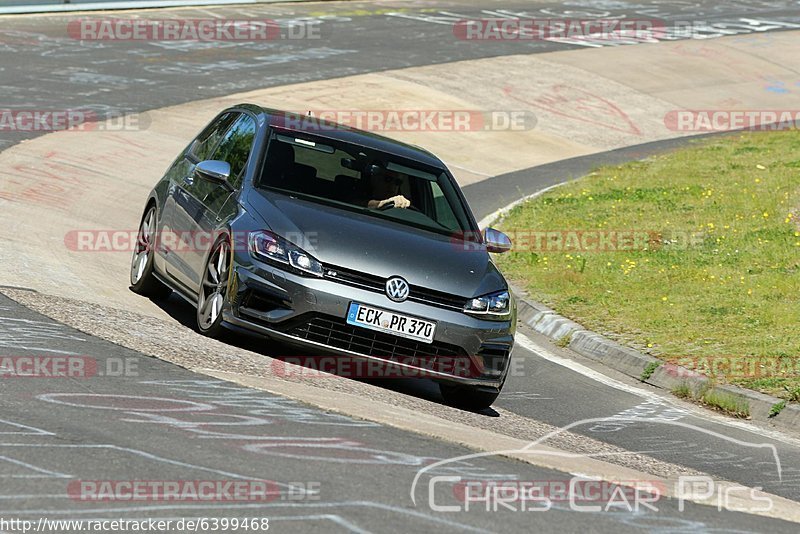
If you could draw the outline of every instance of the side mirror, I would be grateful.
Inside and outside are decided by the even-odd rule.
[[[215,160],[208,160],[198,163],[195,167],[194,172],[199,178],[218,183],[223,183],[227,184],[230,177],[231,169],[230,165],[227,162]]]
[[[492,228],[486,228],[483,233],[483,236],[487,251],[493,253],[503,253],[508,251],[512,248],[512,243],[508,236],[501,232]]]

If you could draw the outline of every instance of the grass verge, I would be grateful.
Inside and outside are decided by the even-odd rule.
[[[516,241],[513,251],[495,258],[505,273],[532,296],[562,314],[621,343],[712,377],[716,383],[734,383],[788,399],[800,386],[800,180],[800,133],[792,131],[741,134],[697,143],[688,148],[648,160],[604,168],[515,207],[498,226]]]

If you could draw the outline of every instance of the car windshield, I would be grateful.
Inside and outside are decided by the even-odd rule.
[[[444,234],[467,232],[471,229],[469,218],[451,180],[445,171],[352,144],[326,139],[315,139],[304,134],[302,139],[292,133],[272,135],[262,173],[257,186],[304,199],[399,222],[408,225]]]

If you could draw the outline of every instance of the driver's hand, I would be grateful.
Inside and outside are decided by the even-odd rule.
[[[378,208],[379,208],[391,202],[394,202],[394,207],[403,209],[408,208],[411,204],[410,200],[409,200],[402,195],[396,195],[396,196],[383,200],[378,203]]]

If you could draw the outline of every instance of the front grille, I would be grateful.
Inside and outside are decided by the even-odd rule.
[[[324,345],[365,355],[378,357],[389,360],[403,359],[404,362],[409,358],[417,359],[422,363],[433,363],[438,358],[467,358],[466,353],[457,346],[434,341],[430,344],[358,327],[348,324],[342,319],[319,315],[313,315],[304,319],[301,323],[287,329],[286,333],[302,339],[320,343]]]
[[[380,277],[338,267],[328,266],[324,266],[324,277],[330,280],[353,286],[376,291],[383,291],[385,284],[385,279]]]
[[[386,281],[384,278],[334,266],[324,266],[324,277],[330,280],[384,294]],[[425,288],[418,286],[410,285],[408,300],[461,311],[467,302],[467,298]]]

